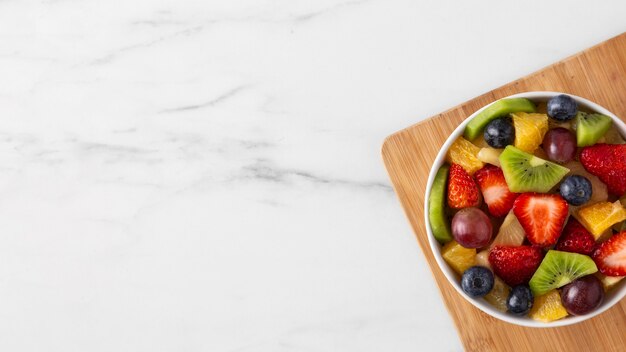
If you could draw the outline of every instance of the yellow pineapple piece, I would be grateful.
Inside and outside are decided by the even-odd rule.
[[[507,311],[506,302],[511,290],[511,288],[498,277],[494,276],[494,286],[492,290],[488,294],[484,296],[485,300],[491,304],[497,309],[503,312]]]
[[[488,260],[489,252],[489,250],[483,250],[476,255],[475,261],[475,265],[483,266],[488,268],[492,270],[491,265]]]
[[[481,148],[478,153],[477,157],[480,161],[500,167],[500,164],[499,157],[502,152],[502,150],[489,147],[485,147],[487,148]]]
[[[493,241],[490,247],[497,245],[518,246],[522,245],[525,238],[525,232],[512,210],[507,214],[504,220],[495,239]]]
[[[459,137],[450,147],[447,154],[446,160],[451,163],[455,163],[461,165],[471,176],[476,171],[483,167],[483,163],[477,157],[480,148],[468,141],[463,137]]]
[[[529,313],[529,317],[535,320],[543,322],[551,322],[566,317],[568,314],[561,302],[561,298],[559,293],[557,290],[553,290],[541,296],[535,297],[533,305]]]
[[[548,130],[548,116],[545,114],[519,112],[512,114],[514,129],[515,127],[515,137],[514,146],[521,150],[532,154],[542,142],[545,134]]]
[[[604,275],[599,272],[595,273],[595,274],[601,282],[603,286],[605,291],[611,290],[610,289],[624,278],[624,276],[608,276]]]
[[[593,234],[596,239],[597,239],[608,229],[613,225],[626,219],[626,210],[618,200],[615,203],[605,202],[596,203],[591,205],[580,208],[577,212],[577,218],[585,228]]]
[[[447,243],[442,249],[442,256],[447,263],[460,275],[471,266],[475,265],[476,249],[465,248],[455,241],[454,240]]]

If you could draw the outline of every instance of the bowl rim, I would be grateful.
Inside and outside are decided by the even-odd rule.
[[[623,281],[619,287],[615,287],[605,298],[600,307],[590,314],[579,316],[572,316],[549,323],[539,322],[526,317],[518,317],[498,310],[482,298],[474,298],[469,296],[461,289],[457,274],[452,270],[442,257],[441,252],[442,245],[435,239],[431,229],[428,213],[429,207],[428,201],[434,178],[439,168],[444,162],[445,156],[450,146],[458,137],[462,136],[465,128],[469,121],[482,111],[498,100],[510,98],[526,98],[532,101],[546,101],[550,98],[561,94],[565,94],[573,98],[581,105],[588,109],[611,117],[616,127],[622,135],[626,135],[626,124],[610,111],[602,106],[584,98],[569,93],[549,91],[529,91],[515,94],[497,99],[479,109],[465,119],[450,135],[442,146],[432,164],[426,186],[424,206],[424,215],[429,244],[432,252],[439,267],[448,281],[460,295],[477,308],[495,318],[513,324],[527,327],[546,328],[565,326],[578,323],[599,315],[613,306],[626,295],[626,286]]]

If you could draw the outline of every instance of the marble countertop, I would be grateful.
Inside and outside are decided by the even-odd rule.
[[[380,158],[381,143],[390,133],[624,31],[624,1],[567,1],[526,3],[486,1],[481,5],[448,1],[370,0],[120,1],[32,1],[0,0],[0,351],[459,351],[462,347],[420,251],[391,188]]]

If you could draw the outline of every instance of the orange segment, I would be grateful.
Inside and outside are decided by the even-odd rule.
[[[557,290],[553,290],[541,296],[535,297],[535,299],[529,315],[533,320],[544,322],[551,322],[566,317],[568,314],[561,302],[561,298],[559,293]]]
[[[453,240],[449,242],[443,247],[442,252],[442,256],[447,263],[460,275],[471,266],[475,265],[476,249],[472,249],[466,248],[462,246]]]
[[[455,163],[461,165],[471,176],[476,171],[483,167],[483,163],[477,157],[480,148],[476,146],[462,137],[459,137],[450,147],[447,154],[446,159],[449,163]]]
[[[614,203],[606,202],[602,202],[583,207],[578,210],[577,214],[578,219],[585,228],[591,232],[597,240],[607,229],[608,229],[613,225],[621,221],[626,220],[626,210],[618,200]]]
[[[515,127],[515,137],[514,146],[521,150],[532,154],[542,142],[544,136],[548,129],[548,117],[546,114],[532,113],[526,113],[520,112],[512,114],[514,129]]]

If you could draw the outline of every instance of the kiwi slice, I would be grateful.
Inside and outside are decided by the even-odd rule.
[[[594,144],[608,131],[612,124],[612,121],[610,117],[605,115],[595,113],[591,114],[583,112],[578,112],[576,116],[576,128],[577,146],[579,147],[590,146]]]
[[[537,111],[534,103],[527,99],[523,98],[510,98],[508,99],[502,99],[495,102],[486,108],[471,120],[466,127],[464,133],[465,138],[471,141],[478,137],[485,126],[491,121],[499,117],[515,112],[525,112],[529,113]]]
[[[560,180],[569,172],[569,169],[557,164],[548,161],[522,151],[514,146],[510,145],[504,149],[499,158],[506,182],[511,192],[519,193],[524,192],[535,192],[546,193],[561,181]]]
[[[446,187],[449,171],[449,166],[445,164],[437,171],[431,190],[429,198],[429,217],[431,229],[435,238],[442,244],[451,241],[452,237],[449,223],[447,220],[445,212]]]
[[[598,270],[593,260],[588,256],[580,254],[553,250],[549,250],[529,282],[530,289],[535,297],[542,295],[554,289],[559,288],[583,276],[589,275],[594,273]]]

